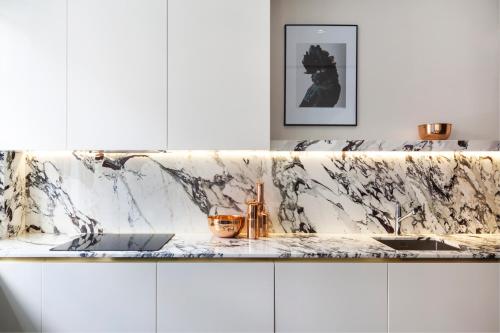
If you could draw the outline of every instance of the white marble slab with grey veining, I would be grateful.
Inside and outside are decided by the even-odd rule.
[[[24,226],[23,215],[25,211],[24,199],[25,195],[25,174],[24,169],[25,165],[24,154],[11,151],[0,151],[0,238],[13,236],[23,232]]]
[[[395,142],[397,141],[375,140],[273,140],[271,143],[271,150],[278,151],[335,151],[339,152],[344,151],[359,151],[363,152],[372,151],[389,151],[393,152],[398,151],[455,151],[500,151],[500,141],[496,140],[438,140],[430,141],[420,140]]]
[[[78,251],[74,252],[60,251],[50,251],[51,248],[71,240],[76,236],[33,233],[29,233],[13,238],[0,240],[0,258],[145,258],[213,258],[217,259],[232,258],[264,258],[285,259],[289,258],[316,259],[320,258],[329,259],[389,259],[394,258],[413,259],[500,259],[500,234],[488,235],[462,235],[428,236],[451,245],[459,247],[462,251],[396,251],[372,238],[372,235],[354,234],[277,234],[270,237],[257,240],[240,239],[224,239],[215,237],[209,234],[178,234],[159,251],[147,252],[110,251],[96,252]],[[378,235],[383,237],[388,235]]]
[[[255,183],[262,180],[265,184],[265,196],[273,233],[286,233],[387,234],[393,232],[395,205],[398,201],[406,212],[414,206],[422,206],[420,213],[402,222],[402,231],[406,233],[423,234],[427,233],[443,235],[464,233],[483,234],[500,232],[500,152],[412,152],[381,154],[370,152],[202,152],[112,153],[76,152],[55,152],[5,153],[0,156],[0,238],[14,236],[20,232],[27,231],[60,234],[100,233],[208,233],[207,214],[245,214],[247,200],[255,196]]]

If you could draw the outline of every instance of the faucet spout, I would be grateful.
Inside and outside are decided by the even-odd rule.
[[[401,206],[398,201],[396,204],[395,221],[394,234],[398,236],[401,235],[401,222],[406,219],[417,214],[420,210],[422,206],[418,206],[412,209],[412,211],[403,216],[401,216]]]
[[[416,213],[415,209],[414,211],[413,209],[411,212],[407,214],[402,217],[400,217],[399,222],[401,222],[411,216],[415,215]]]

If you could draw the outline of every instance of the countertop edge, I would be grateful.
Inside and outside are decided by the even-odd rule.
[[[235,261],[318,262],[463,262],[500,262],[500,235],[464,235],[430,236],[458,247],[461,251],[397,251],[374,239],[374,235],[354,234],[308,234],[274,235],[273,237],[256,240],[250,240],[242,238],[232,239],[222,239],[206,234],[178,234],[159,251],[129,251],[49,251],[53,247],[73,239],[75,235],[27,234],[20,237],[0,240],[0,260],[53,261],[154,261],[162,262],[175,261],[220,261],[224,262]]]

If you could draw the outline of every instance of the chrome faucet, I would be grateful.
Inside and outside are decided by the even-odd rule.
[[[399,202],[397,202],[396,205],[395,217],[395,221],[394,234],[397,236],[401,235],[401,222],[411,216],[415,215],[420,211],[422,207],[420,206],[416,206],[416,207],[412,209],[412,211],[407,214],[403,216],[401,216],[401,206]]]

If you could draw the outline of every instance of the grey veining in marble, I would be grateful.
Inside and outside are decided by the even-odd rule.
[[[24,169],[24,159],[23,154],[14,152],[8,152],[0,151],[0,239],[16,235],[21,232],[23,227],[24,189]]]
[[[409,210],[411,203],[424,206],[421,213],[402,223],[403,233],[432,233],[439,234],[476,233],[500,233],[500,152],[278,152],[226,152],[103,153],[99,152],[85,152],[29,153],[19,156],[2,178],[14,185],[4,191],[4,216],[10,207],[18,214],[12,219],[1,219],[4,230],[20,230],[22,225],[29,231],[70,234],[101,232],[130,233],[168,232],[183,233],[208,233],[206,215],[220,213],[243,214],[246,208],[245,202],[255,195],[255,181],[264,181],[266,200],[274,232],[336,233],[341,234],[381,234],[393,232],[394,208],[396,201],[402,203],[404,210]]]
[[[272,150],[277,151],[500,151],[500,141],[462,140],[426,141],[414,141],[394,142],[379,140],[273,140],[271,144]]]
[[[267,161],[257,156],[246,155],[242,158],[224,157],[217,153],[160,153],[136,154],[72,152],[55,155],[31,155],[27,157],[26,172],[28,194],[26,212],[26,225],[30,228],[38,228],[49,233],[85,233],[98,231],[127,233],[150,232],[208,232],[206,216],[210,214],[229,212],[243,213],[245,209],[245,200],[254,194],[254,184],[259,179],[263,179]]]
[[[396,251],[375,240],[370,235],[356,234],[333,235],[329,234],[283,234],[257,240],[239,239],[223,239],[205,234],[178,234],[159,251],[150,252],[118,251],[90,252],[84,251],[80,252],[50,251],[52,247],[68,241],[72,238],[66,235],[28,233],[22,236],[4,240],[0,240],[0,257],[20,258],[24,257],[39,258],[68,258],[72,257],[109,258],[217,258],[273,258],[278,259],[297,258],[314,259],[318,258],[337,259],[389,259],[393,258],[412,259],[418,258],[425,259],[500,259],[500,235],[455,235],[441,236],[437,239],[455,246],[461,249],[460,251]]]
[[[307,154],[274,157],[272,169],[274,186],[280,189],[281,197],[277,220],[285,231],[352,233],[393,233],[394,205],[396,201],[403,203],[404,209],[409,209],[410,203],[423,205],[423,212],[402,225],[402,232],[447,234],[452,233],[481,233],[498,232],[500,223],[500,160],[498,156],[481,156],[456,153],[388,155],[384,154],[357,153]],[[324,230],[325,224],[317,223],[329,219],[329,231]]]

